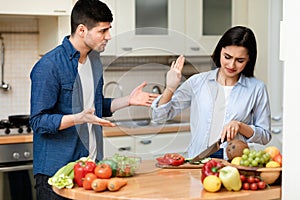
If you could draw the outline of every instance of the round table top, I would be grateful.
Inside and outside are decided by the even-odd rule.
[[[243,200],[256,199],[254,200],[281,199],[281,186],[277,185],[268,187],[267,189],[254,191],[248,190],[241,190],[237,192],[232,191],[228,191],[224,188],[215,193],[211,193],[204,190],[201,181],[201,169],[163,169],[155,167],[155,161],[144,161],[140,169],[135,176],[127,178],[128,184],[116,192],[105,191],[103,192],[95,192],[91,190],[86,190],[81,187],[75,187],[72,189],[58,189],[54,187],[53,188],[56,193],[67,198],[77,200],[87,199],[92,200],[107,200],[105,199],[114,200],[137,199],[141,200],[166,199],[173,199],[171,200],[180,199],[196,199],[203,200],[210,199],[231,200],[236,199]]]

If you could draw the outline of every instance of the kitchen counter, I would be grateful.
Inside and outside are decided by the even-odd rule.
[[[181,123],[177,124],[172,124],[162,125],[152,126],[154,125],[149,126],[129,127],[122,126],[110,127],[104,127],[103,130],[103,136],[106,137],[123,136],[132,135],[151,134],[155,133],[162,134],[167,133],[189,131],[190,129],[189,125],[190,124],[186,123],[179,124]],[[0,144],[24,143],[25,143],[34,141],[33,140],[33,135],[32,133],[30,134],[23,134],[5,135],[1,135],[0,138]]]
[[[103,192],[96,192],[77,187],[70,189],[61,189],[53,188],[56,193],[64,197],[76,200],[86,199],[93,200],[104,200],[108,199],[111,200],[140,199],[138,200],[170,199],[174,200],[179,199],[194,199],[205,200],[210,199],[221,200],[246,200],[253,199],[257,200],[280,199],[281,195],[281,186],[277,185],[271,186],[267,189],[254,191],[248,190],[242,190],[237,192],[229,191],[223,188],[218,192],[214,193],[206,192],[203,188],[203,186],[200,180],[201,176],[201,169],[163,169],[155,167],[155,161],[143,161],[140,171],[135,176],[127,178],[128,180],[128,184],[116,192],[105,191]]]
[[[33,134],[27,133],[29,134],[25,133],[27,134],[22,134],[6,135],[1,135],[0,138],[0,144],[10,144],[21,143],[25,143],[32,142],[33,140]]]
[[[103,130],[103,136],[106,137],[122,136],[133,135],[151,134],[156,133],[161,134],[178,132],[189,131],[190,131],[190,128],[189,123],[179,123],[175,124],[157,125],[144,126],[130,127],[123,126],[109,127],[104,127]]]

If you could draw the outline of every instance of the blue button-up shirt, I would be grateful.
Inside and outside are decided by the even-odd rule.
[[[83,101],[81,84],[77,69],[80,54],[71,44],[68,37],[65,37],[62,44],[46,54],[36,63],[31,72],[30,76],[32,84],[31,87],[31,109],[30,124],[34,133],[34,144],[33,148],[34,152],[33,164],[34,168],[33,170],[34,174],[40,173],[51,176],[61,167],[71,161],[74,161],[84,156],[88,156],[88,132],[86,124],[74,126],[63,130],[58,130],[63,116],[80,112],[83,110]],[[91,62],[93,74],[95,93],[94,99],[95,107],[95,113],[98,117],[111,116],[110,105],[111,107],[111,99],[104,98],[102,93],[103,87],[103,71],[99,53],[92,50],[88,55]],[[103,139],[101,126],[93,125],[96,133],[97,151],[97,159],[100,160],[103,156]]]
[[[190,118],[191,140],[188,149],[188,156],[193,157],[200,153],[208,147],[209,143],[210,131],[214,108],[214,102],[217,95],[218,87],[216,77],[219,69],[215,69],[210,71],[194,75],[184,82],[175,92],[170,102],[167,103],[158,107],[157,105],[160,98],[157,98],[152,105],[152,117],[154,121],[163,122],[173,118],[185,109],[190,107]],[[225,113],[224,125],[228,123],[232,120],[236,120],[244,123],[248,125],[253,129],[254,133],[252,137],[247,138],[238,133],[236,138],[249,143],[267,144],[271,139],[271,134],[270,130],[271,124],[271,115],[268,94],[264,83],[253,77],[249,78],[241,75],[238,81],[234,86],[230,94],[227,107]]]

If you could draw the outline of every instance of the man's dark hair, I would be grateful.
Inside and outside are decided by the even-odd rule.
[[[111,12],[111,11],[106,4],[98,0],[78,0],[74,6],[72,10],[71,17],[71,34],[75,33],[76,29],[80,23],[81,24],[85,25],[88,29],[91,29],[96,26],[97,23],[102,22],[112,22],[113,20],[113,16]]]
[[[244,47],[248,50],[249,60],[246,65],[244,69],[241,73],[245,75],[247,77],[253,77],[254,75],[254,69],[256,61],[257,55],[257,46],[255,36],[251,29],[241,26],[236,26],[227,30],[221,38],[218,43],[216,47],[212,56],[212,59],[214,63],[217,68],[221,67],[220,60],[220,54],[223,47],[234,45]]]

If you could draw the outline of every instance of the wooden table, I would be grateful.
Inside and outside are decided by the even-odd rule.
[[[138,200],[171,199],[173,200],[180,199],[188,200],[187,199],[211,200],[215,199],[230,200],[248,200],[253,199],[258,200],[277,199],[281,199],[281,186],[272,186],[268,189],[255,191],[247,190],[242,190],[237,192],[229,191],[223,188],[219,192],[213,193],[206,192],[203,188],[203,186],[200,180],[201,173],[201,169],[165,169],[155,168],[155,161],[142,162],[142,166],[140,170],[135,176],[127,178],[128,180],[128,184],[120,190],[116,192],[104,191],[106,192],[97,192],[85,190],[81,188],[76,187],[72,189],[61,189],[53,188],[56,193],[64,197],[76,200],[117,200],[140,199]]]

